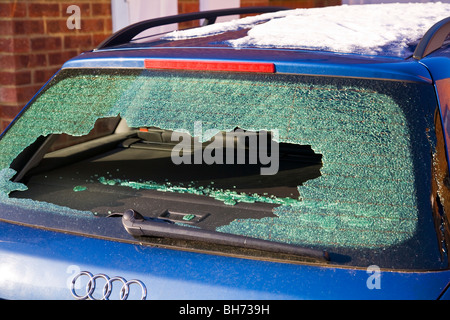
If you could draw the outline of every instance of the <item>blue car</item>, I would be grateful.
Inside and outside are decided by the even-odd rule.
[[[408,55],[358,50],[343,52],[329,48],[298,48],[287,45],[265,45],[239,40],[253,35],[245,19],[257,27],[293,18],[290,10],[263,7],[219,10],[185,14],[138,22],[115,33],[94,50],[67,61],[25,107],[0,137],[0,299],[33,299],[262,300],[333,299],[449,299],[450,183],[447,145],[450,140],[450,47],[446,39],[450,32],[450,17],[435,21],[416,43],[407,43]],[[149,28],[201,18],[205,27],[155,36],[138,36]],[[252,302],[248,304],[224,304],[214,310],[223,314],[269,314],[270,302]],[[213,24],[218,16],[260,13],[234,22]],[[212,310],[185,306],[176,311],[182,314],[205,314]]]

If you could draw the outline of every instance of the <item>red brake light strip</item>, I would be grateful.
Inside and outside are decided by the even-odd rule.
[[[250,72],[275,73],[275,67],[273,63],[257,62],[239,62],[231,61],[227,62],[221,61],[209,61],[187,60],[173,60],[151,59],[146,59],[144,62],[145,68],[152,69],[170,69],[185,70],[208,71],[223,71],[246,72]]]

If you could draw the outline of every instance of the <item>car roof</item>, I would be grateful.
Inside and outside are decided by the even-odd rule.
[[[115,33],[92,51],[84,53],[64,64],[62,68],[145,68],[145,60],[152,59],[218,61],[236,61],[258,63],[274,63],[276,73],[298,73],[316,75],[342,76],[426,82],[431,83],[430,75],[425,68],[416,62],[433,52],[444,44],[445,38],[441,39],[443,33],[448,34],[450,30],[450,18],[444,19],[433,25],[423,37],[414,43],[408,43],[412,53],[406,56],[395,56],[382,54],[371,54],[356,52],[339,52],[317,49],[268,46],[264,47],[247,45],[237,48],[229,45],[229,42],[246,36],[251,28],[238,28],[229,31],[215,32],[210,35],[190,36],[186,37],[171,37],[167,33],[151,37],[136,38],[141,32],[153,27],[203,18],[207,22],[214,22],[217,17],[233,14],[242,14],[255,12],[262,13],[261,17],[273,15],[292,11],[279,7],[252,7],[220,10],[216,10],[165,17],[138,22]],[[254,24],[259,25],[266,20],[262,19]]]

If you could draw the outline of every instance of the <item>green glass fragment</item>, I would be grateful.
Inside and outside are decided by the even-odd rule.
[[[186,221],[189,221],[195,218],[195,215],[193,214],[186,214],[188,215],[184,215],[182,219]]]
[[[251,195],[234,191],[219,189],[210,187],[206,188],[202,186],[195,187],[191,185],[192,186],[187,187],[175,185],[169,182],[162,184],[152,181],[144,181],[140,182],[134,181],[129,181],[125,179],[107,179],[99,176],[98,181],[105,185],[114,185],[132,188],[138,190],[142,189],[151,190],[155,190],[163,192],[186,193],[191,194],[208,196],[220,201],[228,205],[234,205],[240,202],[251,203],[259,202],[264,203],[287,205],[298,203],[299,200],[287,197],[263,196],[256,194]]]

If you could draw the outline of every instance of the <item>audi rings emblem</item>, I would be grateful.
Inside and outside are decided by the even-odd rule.
[[[147,296],[147,291],[146,287],[142,281],[134,279],[128,281],[122,277],[116,276],[111,278],[104,274],[98,274],[94,275],[87,271],[81,271],[72,279],[70,287],[72,295],[77,299],[82,300],[90,299],[91,300],[108,300],[112,293],[114,288],[113,287],[114,283],[118,283],[122,285],[119,292],[119,296],[120,300],[127,300],[132,289],[134,290],[136,286],[141,292],[140,299],[145,300]],[[77,286],[76,284],[77,280],[82,277],[87,277],[86,289],[84,295],[81,295],[75,291]],[[105,283],[102,290],[102,296],[98,298],[93,296],[96,289],[97,283],[97,279],[103,279]]]

